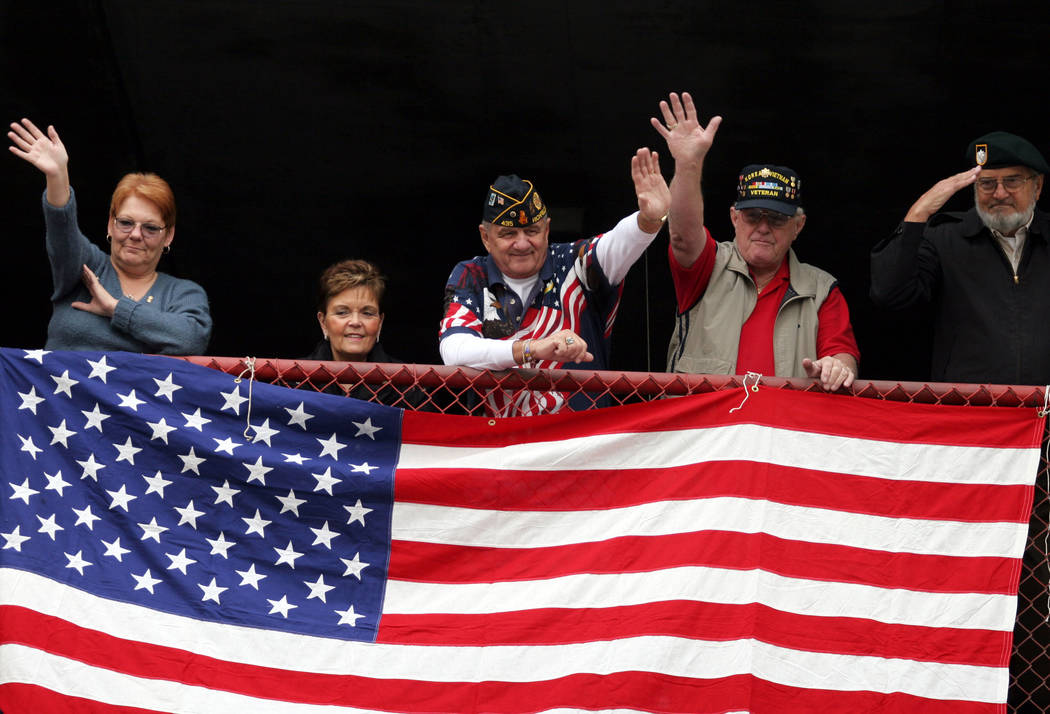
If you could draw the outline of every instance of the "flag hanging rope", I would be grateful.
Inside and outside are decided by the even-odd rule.
[[[748,372],[743,379],[744,398],[738,406],[729,410],[729,413],[733,413],[742,408],[750,396],[748,384],[748,379],[754,379],[753,383],[750,387],[750,391],[758,392],[758,385],[763,375],[755,372]]]
[[[243,435],[246,440],[251,438],[250,432],[252,428],[250,420],[251,418],[253,391],[253,387],[255,379],[255,357],[247,357],[243,360],[246,367],[235,379],[235,383],[240,383],[245,373],[249,373],[248,398],[248,402],[246,414],[246,426]]]

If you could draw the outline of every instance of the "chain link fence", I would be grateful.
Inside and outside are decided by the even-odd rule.
[[[575,398],[570,408],[608,406],[720,390],[745,388],[742,378],[733,376],[570,370],[540,370],[520,369],[498,372],[432,365],[328,362],[297,360],[203,357],[184,358],[203,366],[283,386],[341,394],[398,407],[457,414],[488,415],[485,396],[493,390],[503,390],[512,396],[527,392],[558,392]],[[1050,521],[1050,500],[1047,456],[1050,436],[1044,429],[1042,460],[1036,484],[1028,540],[1023,560],[1010,671],[1011,677],[1008,710],[1020,714],[1050,711],[1050,639],[1047,550]],[[1042,408],[1047,400],[1044,387],[946,384],[858,380],[849,391],[856,397],[931,404]],[[763,377],[762,388],[821,391],[812,380]]]

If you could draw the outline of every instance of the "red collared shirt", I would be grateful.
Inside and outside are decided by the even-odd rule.
[[[775,375],[775,365],[772,340],[775,320],[790,283],[788,260],[784,260],[774,277],[759,293],[755,307],[741,329],[736,370],[738,375],[751,371],[766,375]],[[850,322],[847,304],[839,288],[835,285],[818,311],[817,358],[846,352],[859,360],[859,352]],[[706,242],[702,254],[690,268],[681,267],[669,246],[669,259],[680,314],[687,312],[702,298],[713,272],[716,252],[716,243],[705,226]]]

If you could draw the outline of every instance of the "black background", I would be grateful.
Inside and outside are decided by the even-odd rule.
[[[648,119],[670,90],[692,92],[705,123],[713,113],[726,118],[704,169],[708,224],[718,240],[732,238],[728,214],[739,167],[752,162],[786,163],[801,175],[808,223],[795,247],[801,258],[835,273],[849,303],[862,353],[862,377],[922,380],[928,372],[927,316],[877,311],[868,300],[868,249],[892,230],[914,200],[935,181],[964,167],[964,148],[977,135],[999,128],[1026,136],[1050,156],[1046,109],[1045,45],[1050,35],[1050,4],[904,0],[874,3],[798,2],[589,1],[524,3],[318,0],[0,2],[0,100],[5,123],[24,116],[56,127],[66,145],[84,233],[102,243],[111,189],[126,171],[151,169],[169,180],[176,192],[179,216],[175,243],[160,269],[200,282],[209,293],[215,325],[209,354],[303,357],[318,339],[314,282],[325,265],[348,256],[376,261],[390,278],[383,339],[388,351],[410,362],[436,362],[443,283],[454,263],[483,251],[476,229],[486,185],[500,172],[532,178],[552,209],[554,240],[602,232],[635,208],[628,159],[639,145],[660,150],[665,174],[673,167]],[[0,166],[2,212],[4,344],[23,347],[43,346],[51,291],[39,202],[44,183],[36,169],[9,154]],[[664,232],[629,274],[614,338],[612,369],[662,370],[674,312]],[[966,209],[973,199],[961,194],[948,207]]]

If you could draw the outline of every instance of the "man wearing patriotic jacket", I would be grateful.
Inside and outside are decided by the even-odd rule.
[[[743,374],[753,372],[769,376],[818,378],[823,389],[831,391],[851,385],[856,375],[859,357],[846,303],[833,275],[798,260],[791,247],[807,221],[801,206],[801,180],[791,168],[757,163],[743,168],[738,179],[737,200],[729,214],[736,233],[733,241],[716,243],[705,226],[701,179],[704,160],[722,119],[714,116],[706,128],[700,125],[691,95],[670,93],[669,101],[660,102],[664,122],[653,117],[652,124],[666,140],[675,163],[669,224],[671,269],[678,303],[678,321],[669,346],[668,372]]]
[[[479,233],[488,254],[458,263],[446,284],[443,319],[440,326],[440,351],[444,363],[486,369],[521,367],[608,369],[610,337],[626,273],[659,232],[670,204],[670,191],[660,172],[657,153],[642,148],[631,159],[631,169],[639,210],[620,221],[614,228],[599,236],[567,243],[548,243],[551,220],[547,207],[532,183],[515,175],[497,177],[486,194]],[[487,395],[489,412],[498,415],[524,415],[558,411],[565,403],[564,396],[554,392],[529,392],[515,396],[497,390]]]

